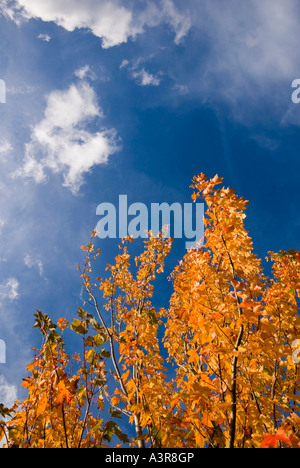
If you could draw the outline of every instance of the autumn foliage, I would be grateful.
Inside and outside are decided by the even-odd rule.
[[[94,272],[93,265],[100,253],[94,245],[95,231],[89,244],[85,246],[86,260],[80,271],[88,301],[93,305],[87,311],[81,307],[69,328],[82,337],[82,351],[73,357],[67,356],[63,332],[70,326],[64,318],[55,325],[48,316],[37,311],[35,326],[42,332],[43,344],[28,368],[28,376],[22,383],[28,391],[28,397],[22,402],[17,402],[10,411],[0,406],[0,415],[11,418],[0,423],[0,429],[8,447],[36,448],[77,447],[81,448],[130,446],[137,447],[198,448],[253,448],[300,447],[299,388],[299,366],[293,358],[293,344],[299,335],[300,253],[293,250],[276,254],[269,251],[268,259],[272,264],[272,275],[268,278],[264,273],[261,260],[254,253],[252,241],[244,227],[245,212],[248,202],[238,197],[232,189],[215,187],[223,182],[217,175],[211,181],[201,174],[193,179],[193,200],[203,199],[206,203],[205,226],[205,241],[202,247],[190,249],[171,274],[173,290],[168,309],[153,307],[154,281],[163,270],[166,256],[170,253],[172,240],[161,234],[155,238],[150,232],[142,253],[132,260],[130,253],[131,238],[124,239],[113,265],[108,265],[104,280]]]

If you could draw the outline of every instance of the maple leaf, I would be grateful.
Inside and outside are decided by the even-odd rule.
[[[283,429],[279,429],[275,435],[269,434],[264,435],[263,440],[261,444],[261,448],[270,448],[272,449],[277,448],[278,444],[279,440],[280,441],[288,445],[292,445],[291,441]]]
[[[58,383],[57,387],[58,393],[56,399],[56,404],[58,405],[62,405],[66,403],[69,404],[72,400],[72,394],[68,389],[63,379]]]

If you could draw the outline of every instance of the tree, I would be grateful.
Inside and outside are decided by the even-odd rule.
[[[96,232],[92,234],[91,242],[82,249],[86,252],[85,266],[79,269],[89,301],[93,306],[93,315],[81,308],[70,328],[83,338],[83,355],[70,358],[66,353],[62,334],[69,324],[62,318],[55,326],[48,316],[37,311],[35,325],[43,334],[43,344],[33,363],[27,367],[31,374],[23,383],[30,395],[22,403],[16,402],[11,420],[1,426],[10,446],[35,447],[95,447],[118,446],[125,443],[135,447],[154,447],[189,448],[206,447],[251,448],[281,446],[298,447],[299,367],[293,356],[295,339],[300,328],[298,305],[300,286],[300,252],[292,251],[267,254],[273,264],[272,277],[264,275],[262,264],[253,251],[253,245],[244,225],[247,202],[226,187],[216,188],[223,180],[217,176],[209,180],[203,173],[193,179],[193,201],[202,196],[207,206],[205,221],[205,242],[202,247],[190,249],[171,274],[174,291],[167,310],[153,308],[154,279],[163,271],[165,258],[170,252],[172,241],[161,234],[155,238],[150,232],[143,252],[136,258],[134,267],[129,251],[132,238],[124,239],[114,265],[107,265],[107,278],[95,277],[92,264],[100,254],[93,243]],[[130,439],[113,420],[125,417],[135,427],[135,436]]]
[[[29,448],[82,448],[107,447],[113,435],[117,435],[122,442],[129,442],[127,436],[123,433],[113,419],[120,416],[118,412],[110,411],[110,418],[104,423],[100,416],[104,409],[104,386],[106,382],[105,369],[105,361],[110,355],[101,347],[106,339],[100,328],[89,314],[80,309],[82,333],[86,336],[90,327],[94,327],[95,335],[83,339],[83,360],[77,354],[71,358],[66,354],[62,337],[57,331],[57,326],[53,324],[49,316],[37,311],[35,326],[42,332],[43,342],[41,349],[32,363],[27,366],[30,375],[23,380],[23,387],[28,389],[28,397],[20,405],[17,401],[12,409],[15,413],[11,420],[7,423],[5,428],[8,433],[8,447]],[[68,322],[64,319],[59,319],[58,326],[62,333],[68,326]],[[96,416],[92,412],[93,405],[97,407]]]
[[[223,180],[216,176],[210,181],[201,173],[194,181],[194,200],[202,195],[208,207],[205,224],[205,248],[189,251],[173,272],[174,292],[167,318],[165,343],[168,347],[170,359],[177,363],[178,411],[182,420],[185,416],[188,423],[177,440],[184,439],[186,432],[197,446],[257,447],[263,434],[277,430],[285,416],[296,410],[299,399],[299,368],[292,360],[292,344],[300,328],[297,299],[300,289],[300,253],[293,251],[277,254],[269,253],[269,259],[273,261],[273,278],[269,279],[263,274],[261,262],[254,253],[252,242],[244,227],[245,211],[248,203],[227,188],[214,189]]]

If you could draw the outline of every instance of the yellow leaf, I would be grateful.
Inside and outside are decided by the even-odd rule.
[[[118,406],[120,402],[120,398],[114,396],[114,397],[111,398],[111,405],[114,406]]]

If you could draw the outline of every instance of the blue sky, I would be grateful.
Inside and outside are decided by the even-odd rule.
[[[186,0],[125,1],[117,0],[0,0],[0,78],[6,82],[6,104],[0,104],[0,337],[6,342],[7,362],[0,365],[0,398],[8,404],[21,395],[20,387],[26,364],[32,357],[31,346],[39,346],[39,336],[31,328],[36,307],[56,319],[62,316],[71,321],[82,302],[80,280],[75,266],[83,260],[80,246],[88,241],[89,235],[97,223],[96,208],[102,202],[117,203],[120,194],[127,194],[129,203],[189,202],[191,178],[200,172],[213,176],[218,172],[226,184],[251,201],[246,222],[260,256],[264,258],[268,250],[300,248],[299,185],[300,105],[292,102],[292,82],[300,77],[299,33],[300,7],[298,0]],[[98,240],[98,247],[103,250],[102,266],[111,261],[117,247],[114,240]],[[167,265],[167,275],[184,253],[184,244],[177,240]],[[163,288],[157,303],[166,306],[171,285]]]

